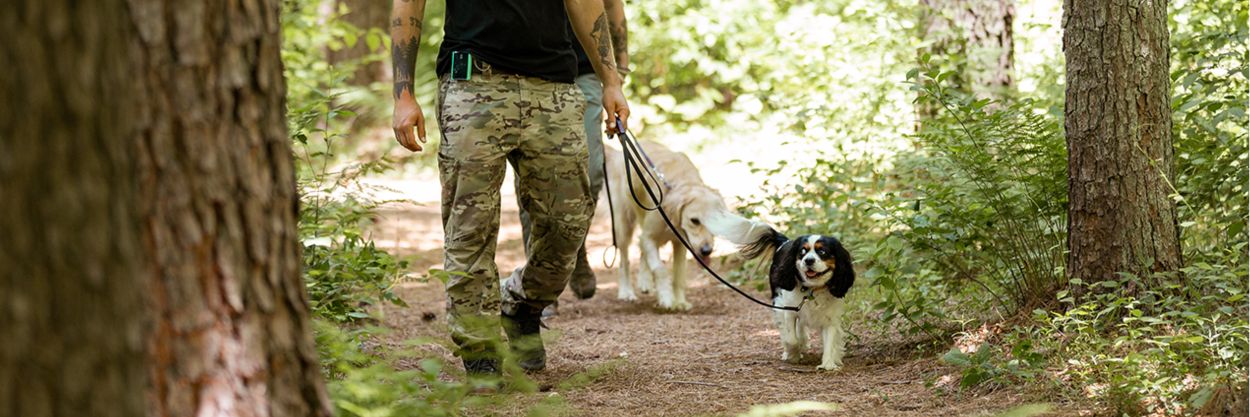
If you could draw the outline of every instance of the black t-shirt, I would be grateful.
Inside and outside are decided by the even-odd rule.
[[[535,77],[557,82],[572,83],[577,73],[577,59],[572,49],[576,44],[562,0],[447,0],[445,35],[438,54],[437,71],[439,75],[449,73],[451,51],[464,50],[472,54],[475,61],[482,61],[503,72]]]
[[[573,48],[577,58],[577,67],[578,75],[593,74],[595,71],[591,62],[585,51],[580,43],[574,42]]]

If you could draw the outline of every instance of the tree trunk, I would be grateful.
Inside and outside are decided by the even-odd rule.
[[[0,56],[6,64],[0,79],[0,197],[0,347],[0,415],[30,417],[57,416],[140,416],[145,408],[143,388],[147,385],[143,336],[149,317],[144,304],[145,257],[140,239],[133,146],[126,140],[133,132],[129,117],[133,113],[132,64],[127,58],[128,23],[123,0],[68,2],[61,0],[26,0],[7,5],[0,15]]]
[[[1063,40],[1067,72],[1065,127],[1069,153],[1069,277],[1092,283],[1116,278],[1117,271],[1141,275],[1178,270],[1182,263],[1175,203],[1170,197],[1174,169],[1169,100],[1169,51],[1165,1],[1097,0],[1065,0]]]
[[[959,75],[956,84],[961,90],[981,98],[1004,99],[1013,86],[1014,46],[1013,34],[1014,0],[921,0],[923,39],[931,42],[929,47],[921,52],[952,60]]]
[[[391,2],[372,0],[330,0],[334,7],[346,6],[348,13],[342,16],[343,21],[352,25],[361,30],[362,35],[367,34],[369,30],[375,28],[387,34],[389,29],[388,22],[391,10]],[[348,83],[354,85],[366,86],[371,83],[385,80],[389,78],[390,72],[383,60],[362,65],[356,69]],[[328,61],[333,64],[345,61],[360,59],[378,51],[370,51],[362,36],[355,45],[335,51],[328,51]]]
[[[3,55],[19,69],[0,77],[4,91],[24,107],[4,110],[0,162],[0,224],[7,236],[0,244],[0,259],[6,266],[0,318],[19,326],[1,329],[0,358],[0,407],[9,407],[22,416],[69,415],[144,415],[316,416],[330,413],[312,338],[306,297],[300,274],[294,175],[284,117],[284,86],[280,58],[277,0],[207,1],[175,4],[161,0],[112,0],[72,5],[25,1],[4,16],[3,27],[20,46],[6,44]]]

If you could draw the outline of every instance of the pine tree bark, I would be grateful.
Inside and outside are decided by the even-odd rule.
[[[31,0],[7,4],[0,16],[0,54],[6,66],[0,73],[0,225],[0,415],[31,417],[56,416],[138,416],[144,414],[143,388],[147,386],[144,341],[149,316],[144,301],[146,255],[140,242],[140,210],[134,203],[138,195],[132,148],[127,140],[133,131],[132,63],[127,59],[127,24],[124,0],[69,2],[61,0]]]
[[[957,61],[959,77],[953,82],[964,92],[982,98],[1001,100],[1007,97],[1013,85],[1014,55],[1013,25],[1015,9],[1013,0],[921,0],[921,25],[923,39],[930,42],[930,46],[921,52],[937,57],[945,57]]]
[[[0,225],[8,236],[0,242],[0,261],[16,267],[3,274],[0,313],[6,343],[0,343],[0,409],[24,416],[81,415],[144,415],[316,416],[331,415],[316,355],[300,271],[294,175],[284,116],[284,84],[279,56],[278,2],[274,0],[175,2],[164,0],[108,0],[75,4],[27,0],[3,16],[4,54],[19,70],[0,77],[6,91],[23,109],[4,109],[0,129]]]
[[[1069,153],[1069,277],[1092,283],[1116,278],[1117,271],[1145,276],[1151,273],[1177,271],[1182,264],[1175,202],[1170,198],[1171,182],[1175,175],[1171,134],[1167,8],[1165,1],[1103,0],[1066,0],[1064,4],[1064,30],[1063,41],[1067,72],[1065,127]]]

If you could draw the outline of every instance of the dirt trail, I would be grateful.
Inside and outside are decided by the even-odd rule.
[[[807,400],[837,403],[841,409],[832,415],[902,416],[935,416],[991,415],[1024,402],[1020,393],[1007,390],[976,396],[926,386],[950,373],[930,353],[919,353],[900,340],[868,333],[867,327],[850,324],[852,333],[843,370],[835,372],[814,372],[819,349],[809,350],[813,357],[797,367],[781,363],[778,333],[765,309],[749,304],[699,271],[692,271],[691,301],[695,306],[689,313],[665,313],[654,308],[654,296],[644,295],[637,304],[616,300],[616,270],[604,269],[599,257],[612,241],[603,203],[587,240],[598,277],[597,295],[590,300],[576,301],[568,290],[561,298],[560,315],[546,321],[557,337],[548,347],[548,369],[532,376],[541,386],[556,387],[576,374],[601,373],[591,382],[576,388],[521,395],[499,414],[516,415],[549,395],[561,395],[575,416],[659,416],[732,415],[745,412],[753,405]],[[423,204],[385,210],[374,236],[378,243],[412,260],[414,272],[441,267],[441,226],[437,199],[436,181],[421,181],[417,185],[386,181],[387,185]],[[444,296],[440,283],[406,283],[398,290],[411,307],[385,307],[385,325],[394,329],[393,341],[424,337],[446,338]],[[513,195],[506,188],[497,261],[501,271],[509,271],[523,261],[519,224]],[[427,353],[455,364],[460,363],[447,350],[437,346]]]

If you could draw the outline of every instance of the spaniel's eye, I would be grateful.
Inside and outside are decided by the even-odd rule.
[[[817,250],[817,254],[823,256],[826,254],[826,251],[822,249],[818,249],[820,250]]]
[[[697,218],[692,218],[691,221],[692,224],[696,225],[700,225],[701,223],[699,219]]]

